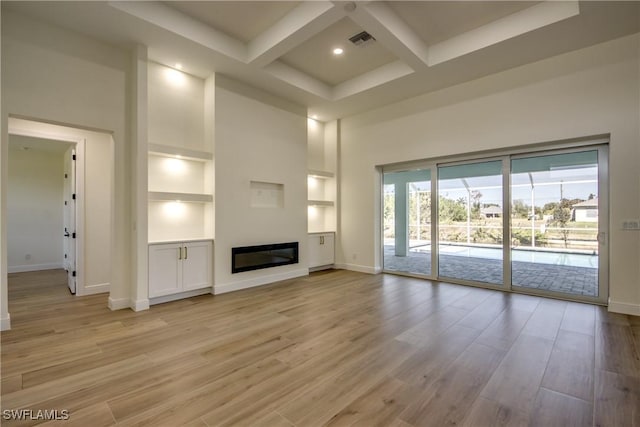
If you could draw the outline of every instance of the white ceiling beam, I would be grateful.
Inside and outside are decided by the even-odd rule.
[[[375,37],[377,41],[383,45],[415,70],[426,68],[427,52],[427,47],[417,34],[390,8],[382,2],[373,2],[364,4],[358,3],[353,11],[348,16],[361,27]]]
[[[116,2],[108,2],[109,6],[174,33],[194,42],[239,61],[246,62],[247,48],[243,43],[197,20],[192,18],[181,12],[158,2],[120,1]]]
[[[414,69],[402,61],[396,61],[377,68],[368,72],[353,78],[333,87],[332,100],[335,101],[342,99],[384,84],[407,75],[414,73]]]
[[[273,61],[262,69],[275,77],[289,84],[326,100],[331,100],[332,96],[332,87],[292,67],[287,65],[280,61]]]
[[[344,11],[329,1],[313,1],[311,2],[303,2],[280,20],[249,43],[248,48],[248,57],[247,62],[260,67],[265,66],[283,55],[287,52],[325,29],[345,16]]]
[[[483,26],[436,44],[429,47],[427,62],[429,67],[484,48],[574,16],[580,13],[578,1],[547,1],[507,16]]]

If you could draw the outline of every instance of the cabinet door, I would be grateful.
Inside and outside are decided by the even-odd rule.
[[[183,289],[184,291],[204,288],[212,286],[212,241],[203,241],[201,242],[192,242],[183,244],[182,277]]]
[[[329,265],[334,263],[334,233],[327,233],[322,235],[321,234],[321,239],[319,253],[319,259],[320,265]]]
[[[313,234],[309,235],[308,255],[309,263],[309,268],[311,268],[334,264],[334,233],[325,233],[323,234]]]
[[[149,245],[149,297],[157,297],[176,293],[181,291],[181,269],[182,265],[181,256],[181,244],[164,244],[160,245]]]
[[[322,265],[320,262],[320,235],[316,234],[310,234],[308,237],[308,260],[309,268],[317,267]]]

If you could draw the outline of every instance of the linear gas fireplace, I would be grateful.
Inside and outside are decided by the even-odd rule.
[[[254,246],[238,247],[232,248],[232,273],[236,273],[297,263],[299,262],[299,253],[298,242],[291,242],[289,243],[283,243]]]

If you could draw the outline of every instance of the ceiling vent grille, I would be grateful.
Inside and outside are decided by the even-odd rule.
[[[357,46],[361,46],[365,44],[370,42],[375,41],[375,39],[372,35],[365,31],[363,31],[359,33],[349,38],[349,39],[353,44]]]

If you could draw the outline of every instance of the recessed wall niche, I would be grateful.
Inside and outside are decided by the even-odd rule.
[[[284,208],[284,185],[279,183],[273,183],[257,181],[250,181],[250,206],[253,208]]]

